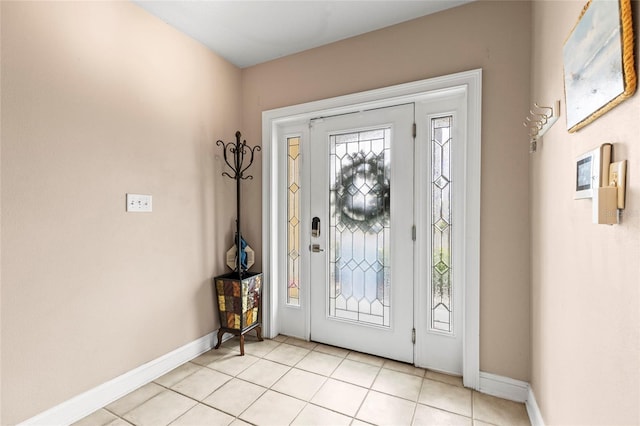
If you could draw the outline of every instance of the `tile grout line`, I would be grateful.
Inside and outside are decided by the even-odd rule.
[[[474,419],[475,421],[474,405],[475,395],[474,390],[471,390],[471,413],[472,423]]]
[[[276,363],[290,368],[272,384],[268,387],[257,384],[239,377],[238,376],[255,364],[255,362],[233,376],[231,380],[235,379],[266,389],[257,398],[236,416],[216,407],[211,406],[203,401],[202,404],[229,415],[234,416],[235,420],[239,420],[251,424],[250,422],[240,417],[255,403],[255,402],[263,396],[269,391],[270,391],[291,397],[291,396],[277,391],[271,388],[286,374],[293,369],[293,367],[282,363],[265,358],[268,355],[284,344],[285,344],[286,338],[285,341],[280,342],[270,350],[258,358],[258,360],[264,360]],[[224,384],[210,393],[205,399],[209,397],[223,386]],[[205,367],[210,368],[209,365],[214,363],[217,361],[214,361]],[[290,346],[299,347],[294,345],[289,344]],[[212,369],[216,371],[218,370]]]
[[[310,404],[310,401],[320,389],[320,387],[309,400],[309,401],[305,401],[290,395],[278,391],[273,388],[284,376],[294,369],[297,364],[298,364],[310,354],[313,352],[313,349],[304,348],[303,346],[288,344],[291,346],[308,350],[308,352],[301,359],[296,362],[291,366],[287,365],[290,368],[271,385],[267,390],[276,393],[302,401],[304,404],[300,411],[297,413],[289,424],[292,424],[295,420],[302,412],[306,406]],[[325,375],[325,380],[323,383],[323,386],[327,379]],[[286,340],[280,344],[286,344]],[[245,411],[253,405],[252,403]],[[307,370],[297,369],[301,371],[305,371]],[[277,363],[278,361],[269,360]]]
[[[331,379],[344,383],[364,388],[364,387],[348,382],[331,377],[331,376],[347,358],[347,356],[352,352],[350,351],[343,357],[335,356],[341,359],[339,363],[334,368],[329,375],[321,374],[312,371],[308,371],[301,368],[296,367],[298,364],[313,352],[320,353],[325,355],[336,356],[334,355],[328,354],[315,350],[316,346],[312,349],[308,349],[298,345],[288,344],[296,347],[306,349],[309,351],[306,355],[292,366],[287,364],[283,364],[277,361],[268,360],[291,368],[285,373],[272,385],[267,390],[289,397],[296,399],[304,403],[304,405],[294,418],[291,423],[295,421],[306,407],[310,405],[350,418],[351,420],[350,425],[356,419],[355,415],[351,416],[345,414],[327,407],[316,404],[311,401],[324,385]],[[324,377],[324,381],[315,393],[306,401],[287,394],[274,389],[273,388],[279,381],[282,377],[295,368],[298,370]],[[251,407],[252,404],[244,410],[243,413]],[[356,413],[361,408],[359,407]],[[285,341],[281,343],[287,343]]]
[[[157,393],[141,402],[125,412],[121,415],[107,408],[108,405],[101,408],[108,412],[125,421],[130,424],[132,424],[123,417],[127,414],[138,408],[144,404],[157,396],[165,390],[171,390],[166,387],[154,381],[147,383],[147,385],[151,383],[163,388],[164,390]],[[126,397],[132,394],[135,390],[124,396],[121,399]],[[118,401],[117,399],[114,403]],[[100,410],[95,410],[98,411]]]
[[[380,366],[375,376],[370,385],[367,389],[367,394],[366,392],[365,396],[361,402],[353,417],[353,419],[357,419],[361,421],[364,421],[358,418],[357,417],[357,416],[362,408],[363,405],[372,390],[373,389],[371,389],[379,375],[382,370],[382,366]],[[357,361],[352,360],[352,361],[357,362]]]

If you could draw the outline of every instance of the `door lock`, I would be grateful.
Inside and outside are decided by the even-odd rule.
[[[310,251],[315,252],[322,252],[325,250],[319,247],[321,246],[318,244],[311,244],[309,248],[310,248]]]
[[[312,220],[312,237],[314,237],[316,238],[320,236],[320,220],[318,217],[314,217]]]

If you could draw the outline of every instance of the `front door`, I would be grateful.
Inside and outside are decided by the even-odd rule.
[[[263,253],[266,282],[264,319],[268,337],[282,334],[317,341],[408,362],[434,370],[464,375],[464,386],[478,388],[479,374],[480,144],[481,70],[462,73],[264,112],[263,117],[264,193],[263,204]]]
[[[309,250],[311,309],[310,336],[312,340],[406,362],[413,363],[414,273],[413,253],[414,181],[414,103],[321,119],[312,120],[310,135],[310,208],[311,230]]]

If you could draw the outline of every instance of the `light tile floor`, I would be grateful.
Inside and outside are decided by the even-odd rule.
[[[464,388],[460,378],[428,371],[401,363],[329,346],[307,342],[283,336],[261,342],[247,335],[244,357],[239,356],[238,339],[232,339],[217,350],[211,350],[76,423],[77,426],[174,425],[321,425],[328,426],[351,425],[506,425],[530,425],[524,405],[486,395]]]

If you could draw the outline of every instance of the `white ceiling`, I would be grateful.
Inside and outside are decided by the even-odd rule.
[[[278,1],[264,0],[260,1],[230,0],[189,1],[181,0],[132,0],[133,2],[177,29],[206,45],[213,51],[239,67],[243,68],[361,34],[467,3],[474,0],[350,0],[318,1],[314,0]]]

